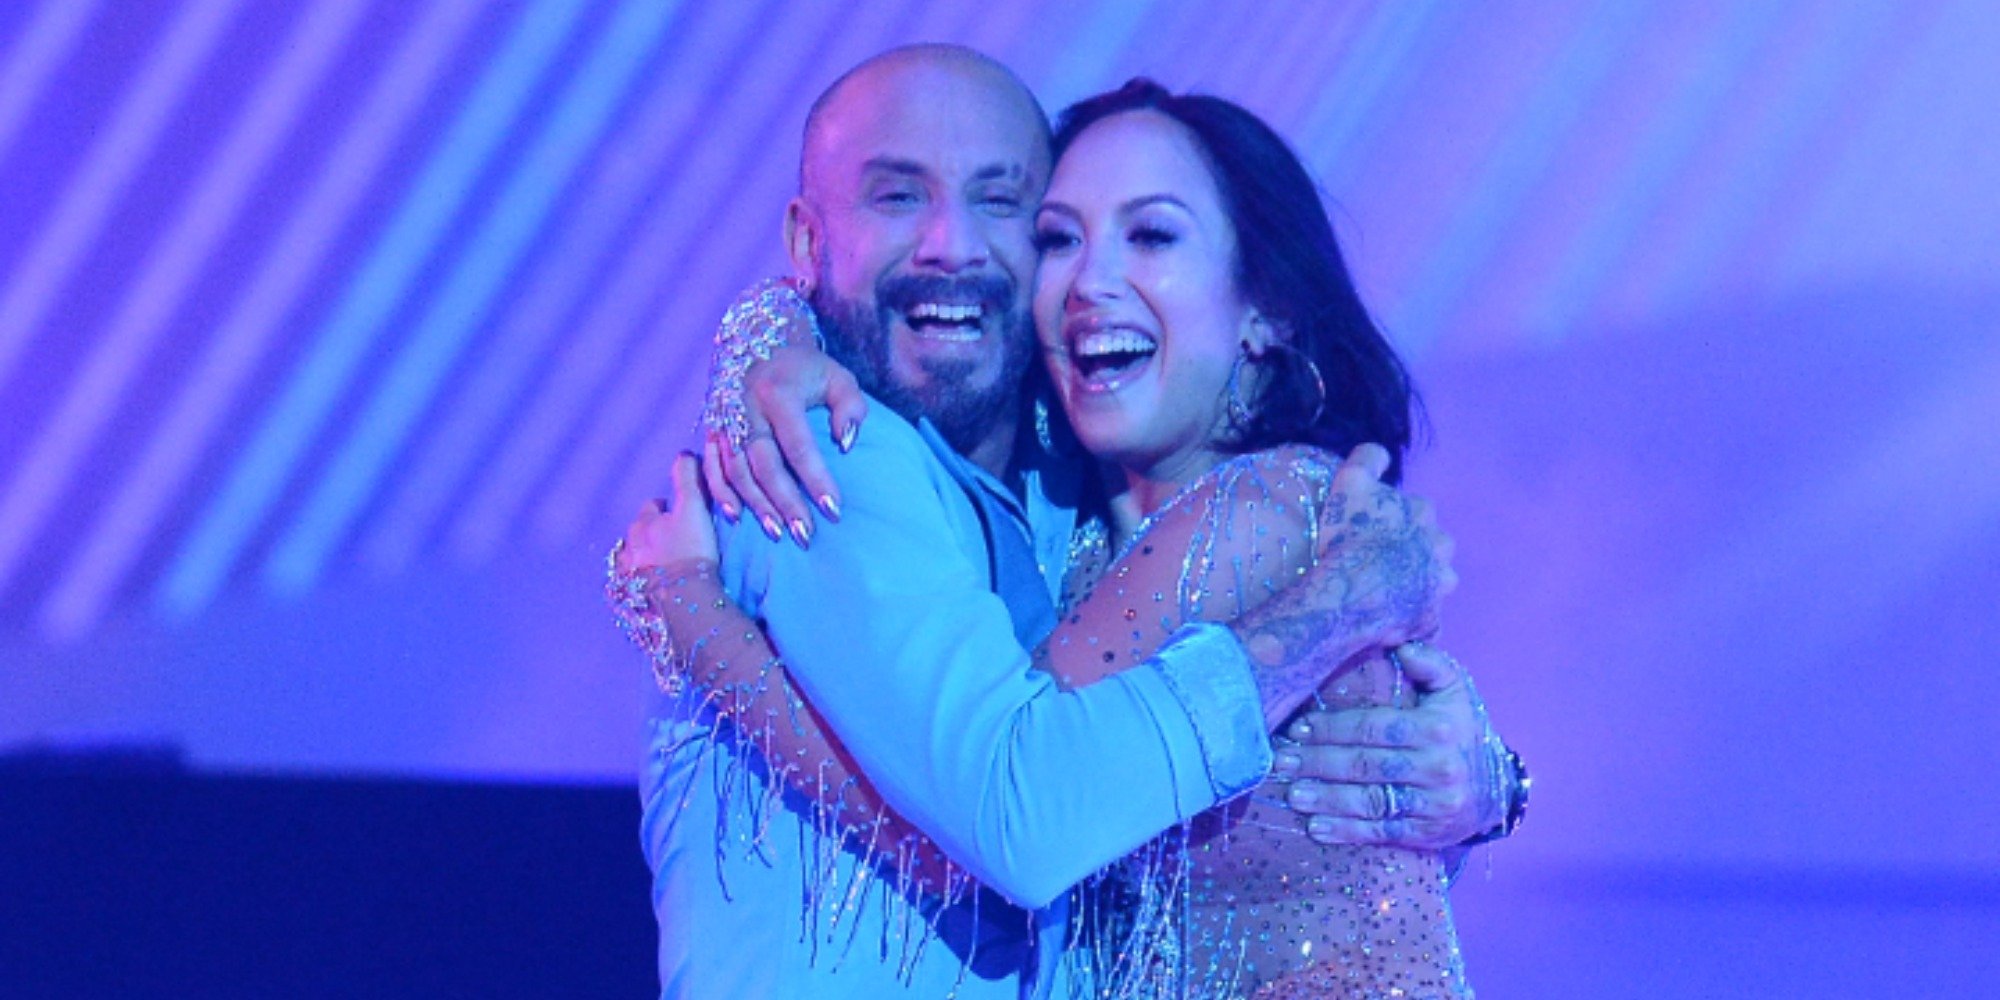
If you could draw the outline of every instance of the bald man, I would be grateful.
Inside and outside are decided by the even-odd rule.
[[[1050,169],[1047,122],[1034,98],[1006,68],[965,48],[917,45],[876,56],[835,82],[808,115],[799,194],[785,212],[785,242],[834,356],[876,401],[866,434],[847,452],[827,434],[814,445],[842,487],[842,523],[813,537],[809,521],[791,518],[792,545],[773,518],[720,517],[722,584],[784,653],[787,670],[883,798],[985,887],[949,904],[922,895],[847,842],[817,829],[810,801],[773,782],[749,741],[713,719],[698,688],[661,706],[646,778],[644,837],[654,880],[664,997],[1048,996],[1059,980],[1068,887],[1178,822],[1252,788],[1272,767],[1269,727],[1301,704],[1338,663],[1399,629],[1419,629],[1382,608],[1381,630],[1337,631],[1329,605],[1319,628],[1300,631],[1297,602],[1285,627],[1255,619],[1183,628],[1151,661],[1086,688],[1067,692],[1030,666],[1028,652],[1052,627],[1082,470],[1042,451],[1021,428],[1023,380],[1034,355],[1027,305],[1035,262],[1030,222]],[[1332,562],[1303,590],[1436,589],[1436,581],[1393,581]],[[1481,830],[1488,807],[1470,806],[1433,833],[1454,840]],[[1358,462],[1342,471],[1352,490],[1387,490]],[[1413,531],[1410,544],[1434,547],[1438,539]]]

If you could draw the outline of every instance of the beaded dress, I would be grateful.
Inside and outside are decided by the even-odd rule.
[[[1067,979],[1077,997],[1470,997],[1436,854],[1389,848],[1321,845],[1305,837],[1300,817],[1284,804],[1251,794],[1190,819],[1078,887]],[[1101,521],[1087,522],[1074,539],[1060,625],[1035,654],[1036,664],[1067,686],[1082,687],[1145,660],[1184,622],[1232,620],[1280,590],[1313,563],[1323,527],[1342,523],[1341,497],[1331,490],[1337,460],[1316,448],[1289,446],[1222,461],[1121,538]],[[975,887],[928,839],[885,804],[789,682],[782,661],[752,621],[725,598],[710,564],[692,562],[616,583],[613,599],[635,636],[666,631],[681,654],[654,662],[664,687],[692,685],[759,750],[777,778],[815,801],[822,830],[859,845],[898,881],[898,888],[954,899]],[[1317,693],[1327,707],[1395,704],[1405,699],[1397,670],[1380,656],[1351,663]],[[840,887],[807,886],[809,898]]]

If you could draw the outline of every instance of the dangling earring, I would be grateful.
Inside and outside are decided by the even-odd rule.
[[[1033,401],[1033,425],[1037,441],[1045,453],[1055,454],[1055,444],[1048,404],[1044,398],[1037,396]]]
[[[1273,340],[1270,346],[1282,350],[1298,362],[1302,363],[1316,390],[1316,404],[1301,427],[1310,427],[1316,424],[1323,412],[1328,401],[1327,391],[1320,370],[1312,358],[1302,350],[1283,340]]]
[[[1240,382],[1243,369],[1249,359],[1248,346],[1243,345],[1232,366],[1226,385],[1227,413],[1231,424],[1237,431],[1248,431],[1255,415],[1249,404],[1243,399]]]

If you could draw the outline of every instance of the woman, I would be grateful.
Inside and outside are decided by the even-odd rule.
[[[1410,396],[1403,369],[1359,303],[1309,176],[1277,136],[1245,110],[1211,97],[1173,97],[1153,83],[1138,81],[1066,111],[1054,140],[1058,162],[1035,228],[1043,252],[1033,310],[1052,385],[1080,442],[1107,466],[1108,502],[1075,543],[1062,623],[1036,654],[1036,664],[1069,686],[1085,686],[1144,659],[1184,621],[1232,619],[1272,595],[1322,551],[1317,533],[1347,520],[1330,485],[1339,454],[1366,440],[1385,443],[1398,458],[1410,439]],[[1210,811],[1085,886],[1084,944],[1072,952],[1079,980],[1097,994],[1161,996],[1457,996],[1467,994],[1436,856],[1388,849],[1320,846],[1302,837],[1286,808],[1249,799]],[[683,681],[703,686],[723,713],[747,721],[790,786],[818,798],[841,832],[863,838],[909,880],[949,894],[959,883],[948,862],[880,802],[786,684],[763,637],[720,598],[712,576],[713,538],[705,549],[628,552],[623,566],[677,566],[652,578],[650,603],[691,656]],[[1393,663],[1378,658],[1351,665],[1320,694],[1339,704],[1389,704],[1403,696]]]

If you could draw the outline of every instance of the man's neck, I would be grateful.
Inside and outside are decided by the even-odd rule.
[[[963,454],[965,458],[986,471],[1002,483],[1007,483],[1013,459],[1018,430],[1017,422],[1012,420],[996,421],[993,429]]]

